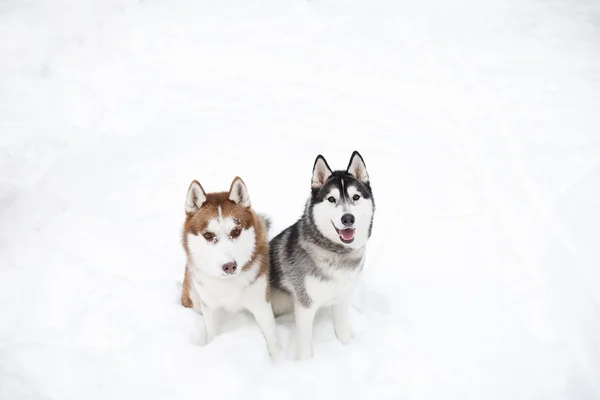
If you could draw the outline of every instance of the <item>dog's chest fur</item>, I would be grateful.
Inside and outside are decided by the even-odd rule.
[[[306,292],[314,303],[319,306],[325,306],[335,303],[339,298],[355,288],[358,283],[362,270],[364,259],[364,250],[359,250],[347,253],[336,253],[314,246],[310,246],[309,251],[318,270],[320,272],[319,276],[310,274],[305,277]]]
[[[310,275],[305,278],[306,290],[311,299],[313,304],[318,307],[330,305],[336,303],[341,297],[354,289],[359,281],[359,271],[337,271],[330,275],[330,279],[326,280]]]
[[[257,279],[257,274],[260,268],[258,264],[255,260],[251,268],[230,279],[220,279],[209,276],[198,269],[192,266],[191,271],[193,285],[191,289],[194,305],[200,302],[209,307],[214,308],[223,308],[231,312],[236,312],[246,308],[248,301],[252,301],[256,295],[256,291],[262,291],[263,295],[259,295],[259,299],[264,298],[264,294],[266,289],[266,279]]]

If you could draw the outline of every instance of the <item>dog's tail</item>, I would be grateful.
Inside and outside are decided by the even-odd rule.
[[[271,219],[265,214],[258,214],[258,217],[261,219],[264,226],[267,234],[268,234],[271,226]]]

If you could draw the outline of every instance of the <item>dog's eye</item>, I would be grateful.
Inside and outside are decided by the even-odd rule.
[[[353,200],[356,201],[360,199],[360,195],[356,194],[353,196]]]
[[[333,203],[335,202],[335,198],[332,196],[331,195],[328,199],[329,202]]]
[[[241,230],[240,229],[236,227],[237,228],[234,228],[231,232],[231,237],[235,238],[239,236],[241,234]]]
[[[214,239],[214,234],[210,232],[205,232],[203,235],[203,236],[206,240],[210,241]]]

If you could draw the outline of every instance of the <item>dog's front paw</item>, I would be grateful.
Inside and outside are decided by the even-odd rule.
[[[192,334],[192,341],[195,345],[200,346],[205,346],[212,342],[214,338],[213,336],[208,336],[204,330],[200,331]]]
[[[299,361],[304,361],[311,360],[312,358],[312,354],[308,353],[304,353],[302,354],[298,353],[296,358],[298,362]]]
[[[270,349],[269,352],[270,357],[272,362],[275,364],[281,363],[283,361],[284,357],[283,358],[283,353],[280,346],[276,346],[274,349]]]
[[[204,346],[207,344],[205,332],[203,330],[201,331],[197,330],[189,334],[191,343],[194,345],[199,346]]]
[[[350,345],[354,342],[354,338],[351,332],[350,331],[346,331],[341,333],[336,334],[337,337],[340,342],[344,345]]]
[[[299,344],[297,345],[296,354],[296,359],[299,361],[312,359],[312,348],[310,344]]]
[[[297,351],[296,358],[299,361],[304,361],[312,359],[313,355],[312,356],[312,351],[309,349],[301,349]]]
[[[342,327],[341,329],[339,328],[335,330],[335,334],[342,345],[346,346],[353,343],[354,341],[354,335],[352,335],[352,332],[349,327]]]
[[[190,334],[190,338],[192,343],[198,346],[204,346],[210,343],[214,339],[216,335],[214,330],[207,330],[205,324],[200,317],[196,322],[194,331]]]
[[[274,364],[279,364],[283,362],[283,352],[280,350],[272,352],[268,355],[271,357],[271,362]]]

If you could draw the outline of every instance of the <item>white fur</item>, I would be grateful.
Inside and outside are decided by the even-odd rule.
[[[348,345],[352,343],[353,339],[353,335],[350,327],[349,318],[350,303],[353,290],[351,290],[339,297],[338,301],[333,305],[332,309],[334,329],[338,340],[344,345]]]
[[[186,197],[185,209],[187,213],[193,213],[197,211],[202,205],[206,200],[206,196],[204,191],[200,185],[195,181],[190,185]]]
[[[328,198],[330,197],[334,197],[336,201],[334,202],[336,203],[330,203],[330,204],[334,205],[338,203],[340,199],[340,193],[338,189],[336,188],[332,188],[329,193],[325,196],[325,201],[329,202]]]
[[[313,169],[312,186],[313,188],[317,188],[322,186],[332,173],[331,169],[328,166],[324,158],[319,157],[316,161]]]
[[[369,182],[369,177],[366,168],[366,166],[362,158],[358,154],[354,154],[350,161],[347,171],[352,175],[358,180],[364,183]]]
[[[266,299],[267,280],[265,274],[254,281],[260,267],[256,261],[249,269],[238,274],[235,278],[229,279],[216,278],[205,273],[195,265],[191,265],[192,284],[190,295],[195,309],[203,314],[205,330],[205,344],[210,343],[219,332],[219,324],[217,318],[217,312],[220,308],[230,312],[238,312],[246,309],[253,315],[265,339],[270,356],[274,361],[278,361],[282,358],[276,330],[276,327],[271,305]]]
[[[318,265],[331,279],[323,280],[310,275],[305,278],[306,289],[312,300],[311,306],[307,308],[298,303],[294,305],[297,334],[297,359],[302,360],[312,358],[312,332],[315,313],[322,307],[332,306],[332,315],[335,333],[338,339],[342,344],[347,345],[351,343],[353,339],[348,316],[351,296],[359,281],[361,268],[353,269],[355,270],[332,268],[331,264],[335,262],[327,252],[319,247],[311,244],[307,246],[307,251],[310,251]]]
[[[339,299],[347,293],[352,291],[357,285],[360,274],[358,270],[348,272],[345,270],[338,270],[333,275],[331,280],[323,280],[309,275],[306,279],[306,288],[314,303],[320,307],[333,305],[339,301]]]
[[[373,212],[371,199],[367,199],[361,198],[356,201],[352,200],[352,196],[358,192],[354,185],[349,185],[347,189],[350,199],[348,203],[343,203],[339,201],[340,194],[338,190],[334,188],[325,198],[325,200],[313,207],[313,214],[317,227],[323,235],[335,243],[340,243],[352,248],[357,249],[363,247],[366,243],[368,239],[368,232]],[[332,224],[339,230],[346,228],[341,222],[341,216],[347,213],[354,214],[355,220],[354,226],[355,232],[354,242],[348,244],[344,244]],[[336,197],[336,203],[331,203],[326,199],[330,196]]]
[[[234,220],[230,217],[211,219],[207,227],[207,231],[211,232],[215,235],[215,239],[211,241],[206,240],[201,232],[197,235],[190,233],[187,236],[189,252],[194,265],[204,273],[213,277],[224,277],[222,266],[226,263],[233,261],[237,262],[238,268],[234,274],[226,276],[229,280],[239,274],[242,266],[248,262],[254,253],[256,242],[255,231],[253,227],[243,230],[238,238],[233,238],[229,235],[236,225]]]
[[[332,188],[328,194],[324,197],[324,201],[318,204],[313,207],[313,213],[317,227],[324,235],[326,237],[335,243],[340,243],[341,241],[338,234],[333,227],[332,223],[340,230],[341,220],[341,216],[345,213],[344,208],[340,203],[340,191],[336,188]],[[328,197],[333,197],[337,200],[333,203],[329,202]]]
[[[298,360],[306,360],[312,358],[312,335],[314,318],[318,307],[313,307],[305,308],[296,301],[294,308],[295,319],[296,323],[296,343],[297,347],[296,352]]]
[[[353,196],[356,194],[360,194],[357,189],[355,185],[350,185],[347,190],[349,197],[354,203]],[[360,201],[360,199],[356,201],[356,202]]]
[[[312,358],[312,335],[314,319],[317,311],[322,307],[332,305],[332,316],[335,333],[339,341],[344,345],[348,345],[352,343],[353,337],[349,322],[349,313],[351,296],[359,280],[359,272],[351,272],[345,271],[336,276],[330,281],[322,281],[317,278],[309,276],[306,281],[307,290],[313,301],[310,307],[306,308],[299,304],[294,305],[297,336],[297,359],[304,360]]]
[[[242,180],[238,176],[232,183],[229,196],[229,199],[245,207],[250,207],[251,205],[249,194],[246,186]]]

